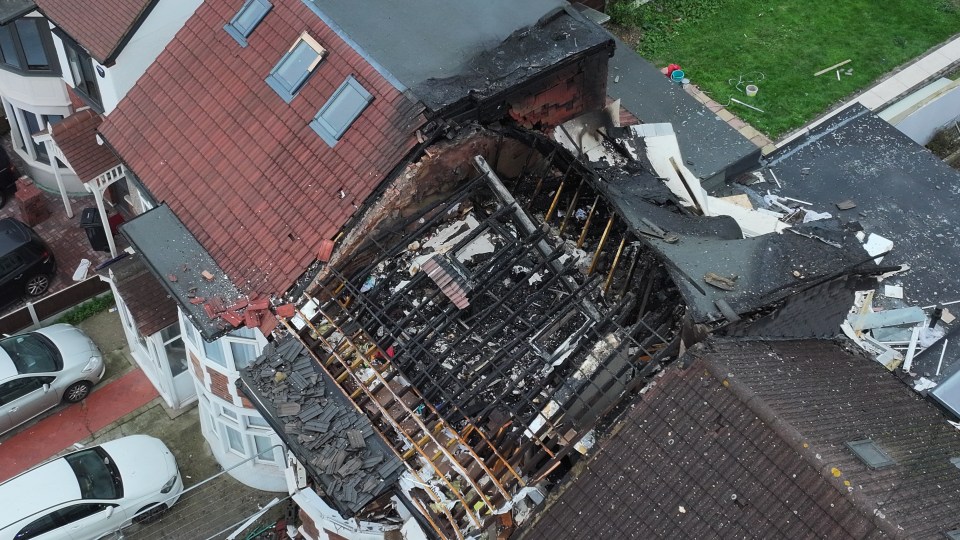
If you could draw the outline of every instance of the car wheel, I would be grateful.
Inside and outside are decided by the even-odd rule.
[[[162,514],[168,509],[167,505],[162,503],[145,509],[141,509],[133,518],[132,521],[137,524],[148,524],[154,522],[159,519]]]
[[[92,384],[86,381],[79,381],[69,386],[64,393],[63,400],[71,403],[75,403],[82,400],[88,396],[92,387]]]
[[[26,282],[25,291],[29,296],[38,296],[43,294],[48,290],[50,283],[50,277],[44,274],[39,274],[32,277]]]

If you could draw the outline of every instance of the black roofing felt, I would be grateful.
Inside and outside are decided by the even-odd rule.
[[[845,275],[789,296],[783,303],[771,312],[755,320],[742,320],[723,329],[723,335],[732,336],[748,336],[767,339],[794,339],[807,338],[828,339],[837,337],[841,332],[840,328],[854,302],[856,291],[869,289],[876,285],[875,279],[854,275]]]
[[[716,301],[724,300],[736,313],[752,312],[797,291],[805,290],[820,281],[837,277],[857,268],[869,269],[876,266],[869,261],[870,257],[850,231],[843,229],[837,224],[811,224],[794,226],[792,231],[744,239],[736,222],[730,216],[708,217],[679,214],[655,203],[662,198],[662,182],[648,174],[625,177],[600,170],[601,176],[611,177],[599,186],[608,193],[608,200],[633,229],[642,233],[651,230],[650,223],[678,236],[679,240],[673,243],[643,235],[667,263],[667,267],[682,293],[696,322],[703,322],[722,318]],[[727,278],[735,277],[733,290],[728,291],[708,284],[704,278],[708,272]],[[823,238],[841,247],[831,245],[818,238]]]
[[[859,105],[855,105],[770,156],[769,164],[783,187],[770,191],[813,203],[816,210],[830,212],[844,220],[858,221],[866,232],[878,233],[894,242],[893,252],[882,260],[883,265],[910,264],[911,271],[890,281],[903,281],[906,302],[912,305],[926,305],[960,299],[960,281],[957,277],[960,260],[960,174],[886,122]],[[847,199],[854,201],[857,206],[852,210],[839,211],[835,204]]]
[[[575,11],[557,11],[531,27],[518,30],[494,47],[476,52],[470,57],[450,76],[431,78],[412,86],[412,90],[423,103],[433,110],[438,110],[468,97],[477,100],[482,100],[512,89],[529,77],[541,74],[547,67],[557,65],[569,58],[602,47],[613,50],[613,42],[604,30]]]
[[[390,490],[404,470],[403,464],[377,433],[367,416],[360,413],[336,383],[316,363],[300,341],[289,335],[268,345],[253,365],[240,373],[240,390],[248,396],[307,469],[322,490],[321,495],[345,518],[351,517],[371,501]]]
[[[759,160],[761,150],[681,88],[678,84],[670,82],[657,68],[631,50],[627,44],[617,39],[615,55],[610,59],[607,92],[610,97],[621,100],[622,107],[631,112],[643,123],[672,123],[677,136],[679,146],[689,169],[701,178],[710,178],[720,173],[731,177],[746,168],[755,167]],[[691,76],[696,83],[697,73],[690,72]]]
[[[567,4],[562,0],[526,0],[522,2],[511,0],[424,0],[414,3],[391,0],[371,0],[363,3],[363,9],[358,9],[356,0],[308,0],[328,21],[339,27],[339,32],[355,42],[363,53],[372,58],[409,89],[413,88],[430,78],[441,78],[462,74],[464,66],[479,52],[493,48],[516,30],[535,24],[544,15]]]
[[[211,319],[203,308],[205,301],[221,302],[225,305],[233,304],[242,295],[201,245],[166,204],[162,204],[123,224],[119,229],[136,250],[142,254],[150,269],[164,286],[207,341],[212,341],[232,329],[221,318]],[[208,282],[201,274],[204,270],[210,272],[215,277]]]
[[[19,18],[36,9],[36,3],[32,0],[0,0],[0,24],[6,24],[18,18]]]

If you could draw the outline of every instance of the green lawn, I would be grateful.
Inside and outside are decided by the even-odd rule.
[[[661,67],[673,62],[681,65],[691,81],[723,105],[733,96],[764,110],[763,114],[732,103],[730,110],[773,139],[801,126],[829,108],[833,104],[866,87],[891,70],[960,32],[960,0],[654,0],[638,7],[630,0],[617,0],[608,10],[624,35],[639,37],[638,52]],[[738,78],[759,78],[755,71],[764,74],[757,97],[748,98],[734,87]],[[835,70],[814,78],[813,73],[848,59],[853,60],[842,69],[852,68],[852,76],[843,71],[838,82]]]

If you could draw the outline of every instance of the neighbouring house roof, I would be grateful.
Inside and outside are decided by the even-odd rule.
[[[177,322],[178,318],[177,303],[149,269],[140,254],[134,253],[102,269],[100,273],[106,275],[111,272],[117,289],[133,318],[140,335],[146,337],[152,335]]]
[[[718,119],[716,115],[675,83],[671,82],[659,69],[633,51],[629,45],[617,40],[615,53],[610,62],[607,91],[610,96],[621,100],[621,106],[631,112],[643,123],[672,123],[688,167],[699,177],[705,179],[730,177],[758,165],[761,150],[726,123]]]
[[[120,162],[116,155],[108,146],[98,143],[96,130],[103,120],[103,116],[88,108],[77,112],[58,123],[53,125],[51,135],[63,153],[71,167],[81,180],[85,182],[90,181],[109,169],[117,166]]]
[[[226,307],[235,305],[245,298],[167,205],[160,205],[123,224],[119,229],[137,251],[143,254],[143,260],[171,296],[176,299],[184,311],[205,338],[210,341],[232,329],[226,321],[208,310],[224,311]]]
[[[6,24],[32,11],[37,7],[33,0],[0,0],[0,24]]]
[[[921,399],[875,362],[826,340],[772,342],[714,341],[689,353],[685,367],[669,368],[634,405],[577,476],[564,487],[522,538],[649,537],[653,536],[742,537],[944,538],[946,532],[960,528],[960,471],[952,460],[960,457],[960,434],[935,407]],[[888,466],[871,470],[846,444],[870,439],[894,462]]]
[[[876,233],[893,241],[893,251],[882,259],[882,265],[909,264],[909,272],[898,274],[884,282],[903,285],[906,305],[926,306],[960,299],[960,285],[954,269],[960,268],[960,223],[956,209],[960,201],[960,174],[930,152],[861,105],[855,104],[769,156],[764,172],[773,171],[782,186],[763,185],[773,193],[810,202],[813,210],[832,213],[842,220],[857,223],[868,233]],[[952,340],[946,350],[940,342],[929,348],[930,352],[914,359],[911,371],[928,377],[950,372],[952,366],[960,363],[960,340]],[[857,207],[838,211],[837,203],[851,200]]]
[[[276,2],[242,47],[223,29],[243,4],[242,0],[203,3],[100,128],[101,132],[156,200],[165,202],[242,292],[281,293],[287,290],[317,257],[318,250],[335,235],[389,173],[418,142],[413,132],[420,124],[421,107],[402,95],[303,2]],[[312,119],[350,74],[372,95],[372,101],[333,148],[310,127]],[[327,50],[327,55],[288,105],[264,80],[304,30]]]
[[[356,9],[356,3],[350,0],[305,0],[318,14],[336,25],[339,32],[353,40],[363,52],[373,58],[406,88],[415,88],[431,78],[440,79],[462,74],[465,66],[478,54],[494,47],[517,30],[533,25],[543,16],[566,5],[565,0],[530,0],[520,3],[509,0],[469,0],[454,2],[443,0],[425,0],[414,3],[377,0],[369,3],[366,9]]]
[[[37,6],[43,14],[87,51],[99,63],[109,65],[113,63],[131,37],[159,0],[36,0]]]

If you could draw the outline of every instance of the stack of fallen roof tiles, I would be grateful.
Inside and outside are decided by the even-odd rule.
[[[470,306],[467,295],[468,285],[467,280],[451,260],[435,255],[424,262],[422,268],[452,302],[461,310]]]
[[[311,456],[306,464],[327,499],[345,516],[353,515],[392,485],[401,472],[402,464],[394,454],[388,451],[367,418],[358,412],[325,373],[315,368],[315,363],[301,342],[289,336],[265,347],[263,354],[244,373],[244,382],[260,396],[259,403],[270,410],[271,416],[283,422],[281,435],[289,446],[300,446],[299,456]]]

